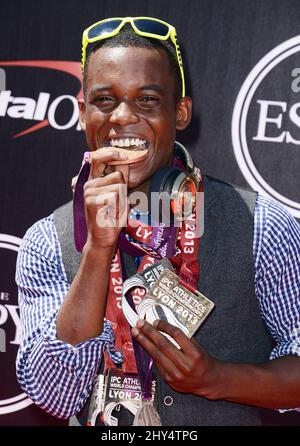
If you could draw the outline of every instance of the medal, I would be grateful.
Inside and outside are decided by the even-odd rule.
[[[207,317],[214,307],[214,303],[198,291],[192,292],[179,283],[180,279],[174,272],[166,268],[148,292],[147,299],[153,308],[153,318],[159,319],[156,309],[158,305],[163,312],[167,321],[178,327],[190,338],[192,337]],[[139,310],[145,302],[143,301],[139,306]],[[155,319],[149,322],[154,322]]]
[[[214,306],[213,302],[197,291],[193,292],[188,289],[179,283],[180,279],[175,273],[171,263],[168,259],[163,259],[141,272],[135,275],[124,282],[122,296],[122,308],[125,316],[131,326],[134,327],[139,319],[145,318],[151,325],[155,320],[163,318],[173,325],[179,328],[190,338],[191,338],[212,310]],[[130,306],[127,300],[126,295],[130,290],[137,287],[144,288],[147,292],[146,296],[140,304],[136,306],[135,310]],[[178,347],[177,343],[174,340],[164,333],[165,336]]]
[[[162,259],[144,270],[136,274],[130,278],[124,281],[122,292],[122,309],[125,316],[130,325],[133,327],[135,326],[139,318],[140,314],[138,311],[138,306],[136,311],[131,307],[127,300],[126,296],[129,291],[135,288],[140,288],[144,289],[148,293],[157,280],[165,269],[173,270],[171,262],[167,259]],[[147,294],[141,303],[141,304],[147,300]]]
[[[103,394],[103,413],[104,423],[109,426],[118,426],[118,419],[113,414],[114,411],[119,410],[121,405],[128,410],[136,417],[140,411],[142,398],[141,382],[138,375],[124,373],[121,369],[109,369],[105,378],[105,388]],[[148,412],[153,414],[151,420],[155,421],[154,413],[158,415],[156,409],[154,408],[153,401],[155,393],[155,381],[152,381],[152,399],[146,403],[151,403],[153,409],[146,410],[146,415]],[[99,407],[96,411],[99,412]]]
[[[93,388],[93,390],[89,407],[89,410],[87,420],[87,425],[94,426],[96,425],[96,421],[99,415],[103,414],[104,404],[104,396],[105,378],[103,374],[99,374],[96,378]]]
[[[134,419],[133,426],[161,426],[161,420],[159,415],[151,400],[141,400],[140,406],[136,414]]]

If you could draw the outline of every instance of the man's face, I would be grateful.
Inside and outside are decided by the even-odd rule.
[[[191,102],[190,98],[181,99],[176,105],[175,96],[175,81],[170,70],[168,57],[163,50],[129,47],[122,47],[110,48],[99,48],[91,57],[89,62],[86,80],[86,91],[85,102],[79,102],[81,122],[86,134],[87,142],[90,151],[109,146],[118,146],[131,150],[133,145],[148,148],[148,155],[146,159],[130,166],[129,185],[130,189],[138,187],[154,174],[156,170],[163,166],[171,163],[176,130],[184,128],[189,124],[190,116]],[[189,113],[185,109],[189,103]]]

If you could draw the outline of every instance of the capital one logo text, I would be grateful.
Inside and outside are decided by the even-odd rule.
[[[81,73],[81,67],[79,62],[61,61],[16,61],[0,62],[0,67],[6,66],[34,68],[41,68],[65,72],[78,79],[79,90],[76,97],[68,94],[61,95],[57,97],[52,97],[50,93],[42,91],[38,93],[36,97],[14,96],[13,91],[8,88],[8,78],[4,68],[0,68],[0,117],[9,117],[13,119],[19,119],[37,121],[37,124],[33,125],[14,135],[15,138],[37,131],[44,127],[49,126],[57,130],[65,130],[75,126],[76,130],[80,130],[79,120],[79,113],[77,103],[77,99],[82,96]],[[57,112],[64,102],[71,104],[71,112],[64,123],[57,122]]]

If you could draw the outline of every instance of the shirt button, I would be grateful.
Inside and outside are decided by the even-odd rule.
[[[167,406],[171,406],[173,403],[173,398],[170,396],[166,396],[164,399],[164,404]]]

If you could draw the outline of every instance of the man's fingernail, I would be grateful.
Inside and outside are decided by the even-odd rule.
[[[155,320],[153,323],[153,326],[156,328],[159,324],[160,321],[159,320]]]
[[[144,326],[145,322],[145,320],[141,319],[143,320],[139,319],[141,320],[138,320],[136,325],[138,328],[142,328]]]
[[[135,337],[139,334],[139,330],[135,327],[131,330],[133,336]]]

